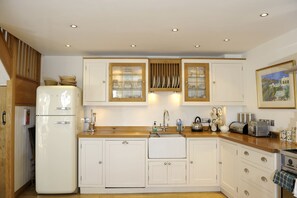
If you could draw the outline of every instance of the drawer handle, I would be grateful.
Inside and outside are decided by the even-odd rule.
[[[171,162],[168,162],[168,165],[171,165]]]
[[[267,162],[267,159],[265,157],[261,157],[261,161],[263,162]]]
[[[247,196],[249,196],[249,192],[246,190],[244,190],[244,194]]]
[[[100,164],[102,164],[102,161],[97,162]]]
[[[128,144],[128,141],[123,141],[122,144]]]
[[[249,156],[249,152],[248,151],[244,151],[244,155]]]
[[[268,181],[266,177],[262,176],[261,179],[263,182],[267,182]]]
[[[190,164],[193,164],[193,161],[190,161]]]
[[[246,168],[244,168],[244,172],[248,174],[249,172],[250,171]]]

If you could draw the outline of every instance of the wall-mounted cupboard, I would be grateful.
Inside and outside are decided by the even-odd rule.
[[[243,78],[243,60],[239,60],[215,59],[182,59],[182,74],[183,78],[182,83],[183,90],[182,91],[182,104],[185,105],[244,105]]]
[[[243,78],[243,60],[237,59],[140,59],[103,59],[85,58],[83,65],[83,100],[84,105],[148,105],[148,92],[170,91],[180,92],[182,96],[182,105],[244,105]]]
[[[148,66],[148,59],[97,59],[85,58],[83,62],[83,104],[86,105],[143,105],[147,104],[147,89],[148,85],[147,80]]]

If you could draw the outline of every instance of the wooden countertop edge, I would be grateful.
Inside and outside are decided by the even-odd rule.
[[[208,132],[191,132],[187,131],[182,133],[183,136],[187,138],[221,138],[227,140],[247,146],[269,152],[270,153],[279,153],[281,149],[286,149],[297,148],[297,144],[293,143],[288,143],[282,142],[277,138],[258,138],[235,133],[230,133]],[[150,132],[141,130],[127,131],[126,130],[122,131],[116,130],[117,131],[105,130],[96,131],[93,135],[89,132],[82,132],[77,135],[78,138],[150,138]]]

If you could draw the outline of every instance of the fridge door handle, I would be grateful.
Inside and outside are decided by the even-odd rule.
[[[2,114],[2,125],[6,125],[6,111],[3,111]]]
[[[55,123],[58,124],[64,124],[62,125],[70,124],[70,122],[68,121],[59,121]]]
[[[68,107],[58,107],[55,109],[60,110],[70,110],[72,108]]]

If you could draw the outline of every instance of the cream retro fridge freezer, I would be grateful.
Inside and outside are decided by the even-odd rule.
[[[49,194],[72,193],[76,191],[77,187],[77,133],[82,130],[82,119],[81,91],[77,88],[73,86],[41,86],[37,88],[36,111],[36,191],[40,194]]]

